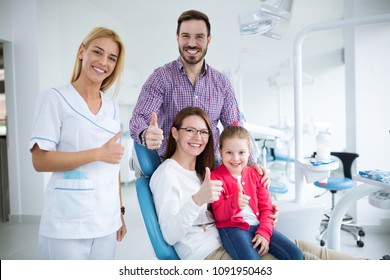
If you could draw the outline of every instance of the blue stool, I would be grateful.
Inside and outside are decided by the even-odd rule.
[[[267,147],[264,145],[262,149],[262,164],[265,168],[266,166],[268,161],[276,161],[274,160],[288,161],[290,160],[286,158],[288,157],[281,158],[281,157],[277,158],[276,154],[274,149],[272,148]],[[275,200],[277,199],[276,194],[283,194],[288,192],[288,189],[285,184],[281,183],[276,180],[271,180],[271,182],[269,188],[269,192],[272,198]]]
[[[326,184],[318,182],[314,182],[315,186],[331,191],[332,201],[330,214],[325,214],[325,218],[321,221],[320,240],[320,245],[323,246],[325,245],[324,236],[327,230],[330,217],[331,213],[335,206],[335,198],[337,191],[346,190],[352,188],[354,184],[352,179],[352,175],[351,168],[354,161],[359,155],[355,153],[339,152],[332,152],[331,155],[337,157],[341,161],[343,168],[344,177],[340,177],[330,176]],[[341,230],[349,233],[355,237],[358,247],[363,247],[364,243],[360,238],[366,235],[362,227],[353,223],[354,219],[350,216],[346,215],[342,222],[341,226]]]
[[[288,188],[283,184],[279,184],[276,182],[271,181],[269,188],[269,192],[272,198],[275,200],[277,199],[276,195],[279,194],[283,194],[288,192]]]

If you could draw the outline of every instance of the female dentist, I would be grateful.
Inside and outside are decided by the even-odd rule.
[[[116,240],[121,241],[127,232],[123,217],[124,209],[122,202],[119,176],[120,162],[125,148],[118,142],[121,132],[118,107],[112,98],[107,97],[104,93],[117,81],[116,94],[124,64],[125,49],[121,39],[113,30],[97,26],[87,36],[79,47],[70,84],[45,90],[38,97],[33,123],[30,144],[33,166],[37,172],[52,172],[45,194],[43,210],[39,231],[39,251],[42,259],[115,259]]]

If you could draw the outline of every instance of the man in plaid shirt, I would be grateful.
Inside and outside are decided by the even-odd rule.
[[[212,124],[212,131],[215,145],[214,149],[216,158],[219,158],[218,146],[220,133],[218,125],[219,120],[223,127],[236,123],[243,125],[233,87],[228,78],[222,73],[205,63],[205,57],[211,38],[210,31],[211,27],[207,15],[199,11],[191,10],[182,13],[178,20],[176,35],[180,54],[179,58],[156,69],[150,76],[143,86],[129,124],[131,137],[137,142],[151,149],[157,149],[159,155],[164,158],[169,132],[175,115],[182,109],[189,106],[202,108],[208,115]],[[265,185],[269,187],[269,179],[264,168],[256,164],[259,174],[265,173],[264,180]],[[249,162],[255,164],[253,156]]]

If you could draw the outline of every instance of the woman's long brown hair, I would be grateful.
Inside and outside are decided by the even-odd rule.
[[[184,120],[185,119],[190,116],[198,116],[202,118],[205,122],[210,133],[209,140],[203,152],[197,156],[196,161],[195,168],[196,172],[201,180],[203,181],[205,177],[205,168],[209,167],[211,171],[215,166],[214,143],[210,121],[207,115],[203,109],[196,107],[186,107],[179,112],[175,117],[173,121],[172,127],[174,127],[178,130],[181,128]],[[174,138],[171,130],[170,132],[165,155],[165,159],[172,157],[176,150],[177,146],[176,140]]]

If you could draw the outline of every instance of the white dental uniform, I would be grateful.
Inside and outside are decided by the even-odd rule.
[[[109,235],[117,231],[121,227],[119,185],[119,164],[110,164],[98,161],[81,166],[74,170],[63,172],[53,172],[47,185],[40,225],[39,234],[46,237],[60,239],[73,239],[96,238]],[[120,130],[119,110],[117,105],[112,99],[101,93],[102,102],[100,111],[95,115],[90,111],[85,101],[71,84],[60,87],[48,89],[41,93],[37,101],[30,143],[30,149],[37,143],[41,150],[52,151],[74,152],[101,147]]]

